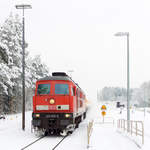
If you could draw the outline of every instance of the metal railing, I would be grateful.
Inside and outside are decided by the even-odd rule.
[[[90,146],[90,139],[92,132],[93,123],[94,121],[93,120],[89,122],[87,128],[87,148],[91,147]]]
[[[101,121],[94,121],[95,124],[113,124],[114,126],[115,121],[114,123],[114,118],[112,117],[103,117],[103,120]]]
[[[123,119],[119,119],[117,123],[117,127],[123,129],[125,131],[126,131],[131,134],[131,137],[134,133],[136,136],[141,136],[142,138],[142,144],[144,144],[144,125],[142,121],[134,121],[130,120],[129,122],[127,120]],[[129,123],[129,132],[127,129],[127,124]]]

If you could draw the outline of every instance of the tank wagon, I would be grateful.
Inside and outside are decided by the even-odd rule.
[[[74,129],[78,127],[79,123],[85,118],[86,118],[86,97],[84,93],[77,83],[75,83],[66,73],[62,72],[55,72],[51,74],[53,75],[52,76],[46,77],[41,79],[36,82],[35,94],[33,97],[33,104],[32,123],[32,127],[34,130],[36,134],[59,134],[64,136],[68,133],[73,133]]]

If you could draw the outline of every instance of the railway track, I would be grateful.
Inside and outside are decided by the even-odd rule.
[[[24,150],[30,146],[44,138],[46,136],[43,136],[41,137],[29,144],[22,148],[20,149],[23,150]]]
[[[39,141],[45,137],[47,136],[43,136],[41,137],[27,145],[25,147],[21,148],[21,150],[25,150],[26,149],[34,144],[35,144]],[[62,143],[64,139],[67,139],[65,138],[69,135],[65,135],[67,136],[62,137],[62,139],[58,142],[57,143],[54,147],[50,149],[49,147],[49,150],[56,150],[57,147]],[[47,146],[48,146],[48,145],[47,144]]]
[[[68,135],[67,135],[63,137],[63,139],[59,141],[60,142],[56,144],[52,150],[55,150],[62,142]]]

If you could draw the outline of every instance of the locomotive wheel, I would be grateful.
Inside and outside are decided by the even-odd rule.
[[[47,130],[46,132],[45,130],[44,136],[47,136],[48,134]]]
[[[81,117],[81,123],[85,118],[84,117],[84,113]]]
[[[64,130],[60,132],[61,137],[62,136],[65,136],[69,133],[65,130]]]
[[[84,114],[84,120],[86,117],[86,111]]]
[[[80,127],[79,126],[79,123],[77,123],[75,127],[76,128]]]
[[[72,134],[74,132],[72,131],[68,131],[68,134]]]

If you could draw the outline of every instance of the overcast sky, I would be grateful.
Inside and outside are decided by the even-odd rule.
[[[105,86],[117,86],[126,87],[127,69],[127,56],[126,37],[115,37],[114,34],[120,31],[124,32],[125,31],[130,33],[130,87],[139,87],[144,82],[150,80],[150,70],[149,66],[150,62],[150,4],[149,0],[23,0],[0,0],[0,24],[9,16],[10,12],[22,14],[20,10],[15,9],[14,5],[22,3],[28,4],[32,4],[32,10],[26,10],[25,20],[26,26],[26,40],[29,44],[28,50],[32,56],[37,54],[41,55],[42,61],[49,66],[50,72],[74,70],[72,77],[81,87],[87,94],[89,99],[96,100],[97,90],[102,88]]]

